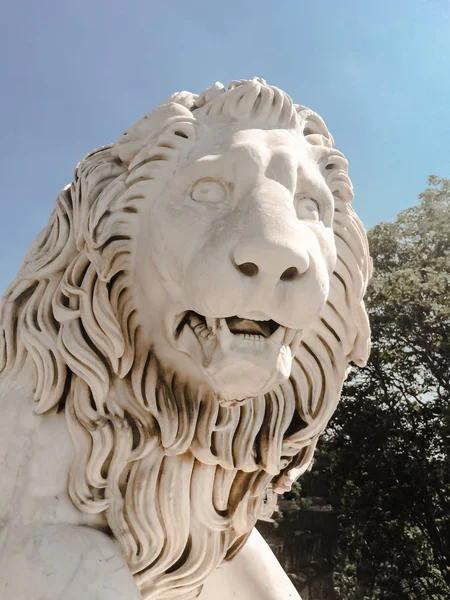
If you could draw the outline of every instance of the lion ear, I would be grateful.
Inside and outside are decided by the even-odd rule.
[[[192,118],[192,114],[186,104],[189,104],[187,96],[188,92],[182,92],[172,96],[164,103],[138,121],[120,137],[112,149],[112,153],[120,159],[125,165],[129,166],[135,157],[143,147],[151,144],[153,140],[160,134],[161,124],[169,124],[174,120],[184,117],[188,117]]]

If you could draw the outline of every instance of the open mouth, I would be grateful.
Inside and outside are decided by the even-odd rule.
[[[253,319],[251,315],[244,314],[218,318],[205,316],[189,309],[178,315],[174,321],[173,338],[175,348],[191,358],[214,391],[220,404],[224,406],[233,406],[247,399],[262,395],[289,377],[291,371],[293,358],[296,354],[301,342],[303,331],[289,328],[269,318]]]
[[[236,315],[224,318],[220,318],[206,317],[190,310],[181,315],[175,332],[175,339],[179,337],[185,327],[189,327],[200,341],[214,341],[220,339],[221,337],[230,338],[252,342],[263,342],[266,340],[282,345],[290,345],[296,336],[297,330],[291,329],[283,326],[273,320],[256,320],[245,317],[241,317]]]

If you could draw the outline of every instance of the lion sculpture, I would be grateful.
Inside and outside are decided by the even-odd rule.
[[[344,156],[333,148],[333,140],[321,118],[260,78],[214,85],[199,95],[185,92],[175,94],[133,126],[115,143],[88,154],[77,166],[72,183],[60,192],[50,221],[32,245],[17,276],[4,295],[0,316],[0,401],[2,405],[0,535],[2,599],[43,598],[158,599],[198,597],[209,574],[243,547],[271,492],[283,493],[311,463],[316,443],[336,407],[350,361],[364,365],[369,349],[369,329],[363,298],[371,267],[364,228],[351,207],[352,189]]]

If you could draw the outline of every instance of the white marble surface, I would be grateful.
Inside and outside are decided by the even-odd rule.
[[[202,600],[300,600],[300,596],[265,541],[255,528],[240,553],[229,562],[224,562],[208,579],[199,597]]]
[[[6,292],[0,308],[0,527],[0,596],[3,600],[79,598],[86,600],[195,598],[206,581],[201,598],[220,599],[213,591],[237,598],[298,598],[272,554],[255,532],[236,559],[222,566],[223,558],[244,540],[263,511],[266,493],[283,493],[310,464],[318,438],[336,407],[350,360],[362,365],[369,349],[369,328],[362,298],[371,268],[364,228],[351,208],[352,190],[346,162],[318,114],[293,102],[285,92],[256,79],[232,82],[227,90],[219,83],[197,95],[186,92],[175,94],[129,129],[116,143],[89,154],[78,164],[72,184],[61,190],[48,224],[31,247],[18,274]]]
[[[70,500],[67,489],[67,474],[73,462],[73,446],[64,423],[64,414],[53,411],[42,418],[30,410],[32,372],[25,368],[22,372],[22,382],[15,380],[13,384],[5,380],[0,390],[0,405],[2,409],[0,424],[0,448],[2,480],[0,488],[0,600],[97,600],[130,600],[142,598],[116,541],[105,534],[106,520],[103,515],[92,515],[78,510]]]

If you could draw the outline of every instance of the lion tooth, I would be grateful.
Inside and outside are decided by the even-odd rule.
[[[296,355],[301,342],[303,331],[304,330],[297,330],[295,333],[294,338],[290,345],[291,349],[292,356]]]
[[[229,329],[225,318],[221,318],[219,321],[219,328],[217,332],[217,337],[221,346],[224,347],[229,347],[233,340],[233,335]]]
[[[212,333],[216,333],[217,329],[217,325],[218,319],[210,317],[206,317],[205,315],[205,319],[208,327]]]
[[[296,330],[288,328],[286,328],[286,332],[283,343],[286,345],[290,345],[294,338],[296,334]]]
[[[255,334],[236,334],[238,335],[234,336],[247,341],[261,341],[264,339],[266,339],[262,336]]]
[[[227,332],[231,335],[232,335],[229,329],[225,318],[220,318],[222,319],[219,319],[219,328],[225,332]]]

